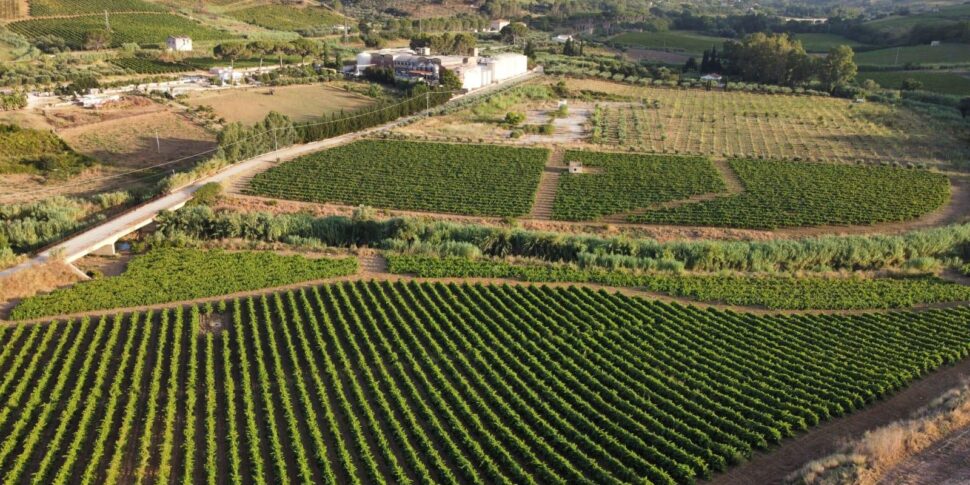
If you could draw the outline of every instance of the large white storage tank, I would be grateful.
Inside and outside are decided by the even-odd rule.
[[[507,79],[526,73],[528,68],[528,59],[525,55],[512,53],[504,53],[496,55],[492,59],[492,82],[501,82]]]

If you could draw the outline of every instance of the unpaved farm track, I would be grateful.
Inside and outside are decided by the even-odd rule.
[[[925,450],[903,461],[883,476],[879,483],[881,485],[961,484],[970,483],[970,424],[954,431]]]
[[[784,477],[808,462],[837,451],[841,445],[862,435],[865,431],[890,424],[895,421],[904,419],[948,390],[957,386],[970,377],[970,357],[952,366],[943,368],[929,374],[892,396],[846,416],[829,421],[793,438],[784,441],[779,447],[755,454],[752,459],[707,482],[699,482],[714,485],[781,484]]]

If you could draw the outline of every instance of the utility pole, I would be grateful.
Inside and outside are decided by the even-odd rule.
[[[158,153],[160,153],[160,143],[158,131],[156,128],[155,131],[154,129],[155,134],[157,149]]]
[[[426,94],[426,110],[430,110],[430,91],[427,91]]]
[[[894,66],[899,64],[898,63],[899,59],[900,49],[901,48],[897,47],[895,55]]]
[[[106,30],[111,31],[110,23],[109,19],[109,15],[107,10],[104,10],[104,13]]]

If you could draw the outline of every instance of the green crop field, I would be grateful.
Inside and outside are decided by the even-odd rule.
[[[704,50],[716,47],[720,50],[727,38],[715,37],[687,31],[666,31],[664,32],[625,32],[610,38],[617,44],[648,49],[666,50],[701,55]]]
[[[114,12],[130,12],[163,11],[168,10],[162,5],[139,0],[30,0],[30,16],[73,15],[83,13],[101,13],[105,11]]]
[[[79,154],[74,151],[53,132],[23,128],[14,125],[0,124],[0,173],[35,173],[50,174],[55,171],[61,176],[75,174],[87,167],[94,164],[94,160]]]
[[[191,37],[195,41],[218,40],[232,38],[234,35],[207,27],[180,16],[161,13],[159,14],[113,14],[109,16],[112,30],[112,46],[116,47],[126,43],[151,44],[162,44],[174,32]],[[46,35],[53,35],[63,38],[69,46],[75,49],[83,48],[85,33],[91,31],[105,28],[104,15],[93,15],[73,18],[68,21],[61,19],[39,19],[18,21],[8,24],[8,29],[32,39]]]
[[[566,264],[525,261],[510,262],[490,259],[471,260],[460,257],[439,258],[431,256],[387,254],[388,271],[425,278],[504,278],[537,283],[548,282],[591,283],[617,287],[630,287],[708,303],[717,303],[784,310],[830,310],[903,308],[942,302],[970,302],[970,287],[932,277],[873,278],[865,277],[829,277],[724,273],[720,274],[659,271],[632,271],[591,266],[582,267]]]
[[[197,68],[182,63],[161,61],[161,60],[141,58],[137,57],[122,58],[112,59],[108,61],[124,69],[141,74],[155,74],[176,73],[194,70]]]
[[[921,170],[773,161],[731,160],[730,165],[744,186],[742,193],[671,208],[659,209],[632,216],[631,220],[642,223],[732,227],[766,229],[803,226],[872,224],[882,222],[911,220],[941,207],[949,198],[949,182],[945,176]]]
[[[871,79],[877,82],[881,87],[899,89],[903,81],[907,79],[913,79],[923,84],[922,90],[961,96],[970,95],[970,73],[931,71],[872,71],[860,72],[857,77],[859,80]]]
[[[323,203],[327,202],[348,205],[367,205],[383,208],[429,211],[488,216],[519,216],[529,213],[544,164],[549,150],[511,147],[368,140],[299,158],[258,174],[251,181],[249,191],[257,195]]]
[[[961,64],[970,63],[970,44],[943,43],[937,46],[924,45],[897,47],[856,53],[855,62],[860,65],[889,66],[903,66],[907,64],[930,65],[953,64]]]
[[[831,418],[848,414],[900,389],[927,372],[968,356],[967,308],[850,316],[764,316],[703,310],[578,289],[359,282],[310,288],[204,307],[191,307],[40,324],[0,327],[0,366],[6,371],[0,386],[0,474],[8,481],[117,483],[149,480],[164,483],[542,483],[693,483]]]
[[[812,53],[823,53],[827,52],[832,48],[842,45],[847,45],[853,48],[865,47],[865,45],[837,34],[815,33],[800,33],[795,35],[796,39],[801,42],[806,51]]]
[[[687,198],[691,196],[722,191],[726,189],[723,181],[709,159],[698,157],[683,157],[576,151],[567,151],[565,161],[580,161],[589,173],[561,175],[553,207],[553,218],[563,220],[590,220],[599,217],[648,207],[654,204]]]
[[[229,16],[248,23],[266,28],[278,30],[297,30],[312,27],[335,25],[348,22],[347,19],[329,9],[318,7],[295,8],[282,5],[270,4],[272,5],[262,5],[226,12]]]
[[[144,305],[213,296],[352,274],[357,270],[356,258],[332,259],[310,259],[300,256],[282,256],[269,252],[232,252],[185,249],[155,249],[146,254],[133,258],[123,275],[92,280],[46,294],[25,299],[11,313],[12,319],[25,319],[43,316]]]

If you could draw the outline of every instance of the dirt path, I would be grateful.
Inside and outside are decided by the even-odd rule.
[[[841,445],[871,429],[887,425],[897,420],[904,419],[948,390],[957,386],[970,377],[970,359],[965,359],[955,365],[940,369],[925,376],[892,396],[846,416],[826,422],[800,435],[783,442],[779,447],[755,454],[751,460],[724,473],[705,483],[713,485],[726,485],[775,484],[780,483],[786,475],[796,470],[809,461],[836,452]],[[930,481],[916,483],[942,483]]]
[[[883,476],[879,483],[883,485],[910,485],[933,484],[953,485],[970,483],[970,424],[954,431],[927,449],[903,461]]]
[[[565,171],[564,161],[565,151],[560,148],[552,149],[552,151],[541,176],[532,210],[528,217],[531,219],[542,220],[552,220],[554,202],[561,174]]]

